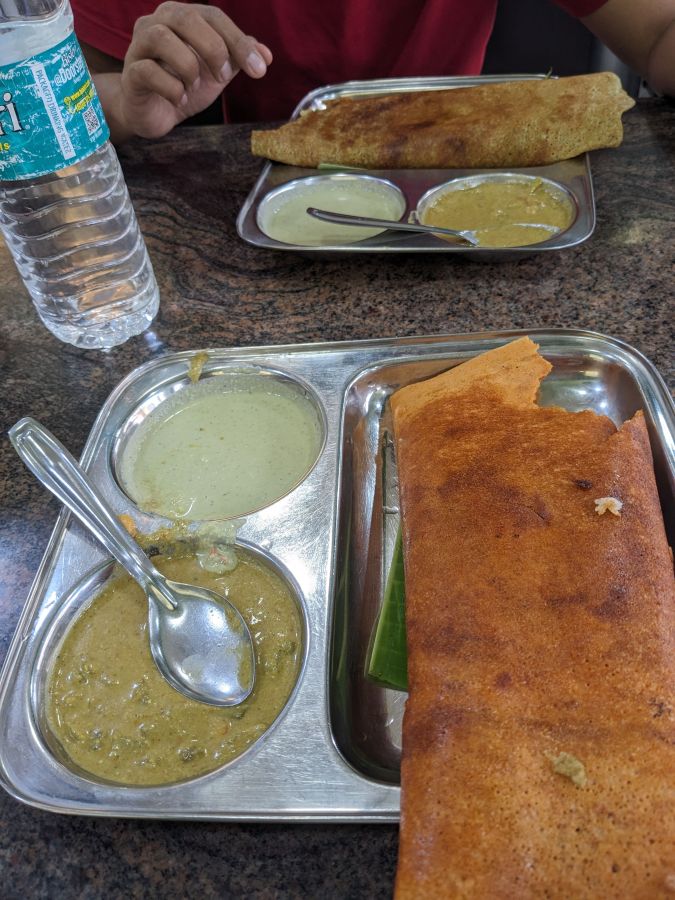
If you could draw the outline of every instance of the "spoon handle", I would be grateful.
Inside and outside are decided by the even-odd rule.
[[[47,429],[29,416],[18,421],[9,431],[9,438],[19,456],[40,482],[58,498],[96,537],[121,565],[133,576],[143,589],[172,610],[177,605],[163,589],[164,579],[123,526],[102,496],[70,453]]]
[[[306,210],[309,215],[320,220],[337,224],[343,224],[359,226],[369,226],[409,232],[429,234],[443,234],[456,237],[468,244],[473,245],[477,244],[477,240],[471,232],[454,230],[441,227],[423,225],[419,224],[386,220],[370,217],[351,215],[327,211],[311,207]]]

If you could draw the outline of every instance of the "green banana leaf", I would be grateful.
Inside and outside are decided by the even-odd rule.
[[[405,590],[402,539],[401,529],[399,524],[390,568],[387,579],[382,606],[375,628],[367,664],[367,674],[371,679],[384,686],[403,691],[407,691],[407,656],[405,622]]]

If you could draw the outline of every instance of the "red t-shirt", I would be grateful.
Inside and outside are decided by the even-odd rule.
[[[494,22],[497,0],[330,0],[326,3],[313,0],[218,0],[210,5],[221,7],[243,32],[269,46],[275,59],[267,75],[259,80],[238,76],[224,92],[225,115],[229,121],[254,121],[286,119],[305,94],[322,85],[350,80],[390,77],[480,74],[486,46]],[[117,0],[103,4],[98,0],[71,0],[78,39],[113,57],[124,59],[136,18],[152,13],[161,0]],[[555,0],[571,14],[584,17],[599,8],[606,0]]]

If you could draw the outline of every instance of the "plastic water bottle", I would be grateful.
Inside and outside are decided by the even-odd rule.
[[[159,302],[159,292],[103,113],[73,28],[73,18],[68,0],[0,0],[0,226],[42,322],[61,340],[86,348],[109,348],[144,330],[156,315]]]

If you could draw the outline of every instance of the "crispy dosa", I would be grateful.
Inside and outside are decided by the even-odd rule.
[[[539,166],[570,158],[594,148],[619,146],[623,137],[621,114],[634,105],[615,74],[608,72],[556,79],[525,80],[434,91],[404,92],[359,98],[343,97],[327,103],[326,109],[305,111],[300,117],[274,130],[253,132],[250,140],[253,154],[297,166],[316,167],[320,162],[367,168],[486,168]]]
[[[560,898],[666,898],[675,890],[675,588],[644,418],[640,411],[619,429],[604,415],[536,406],[538,384],[551,368],[527,337],[479,356],[433,379],[400,389],[392,397],[403,523],[409,691],[403,726],[401,831],[395,898]],[[597,514],[595,499],[616,498],[615,513]]]

